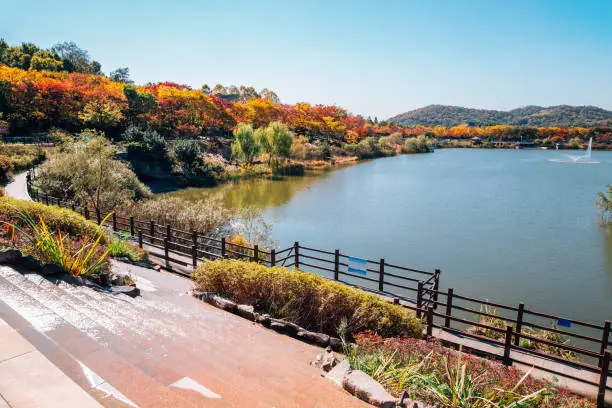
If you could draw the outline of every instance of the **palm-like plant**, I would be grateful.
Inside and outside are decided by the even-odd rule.
[[[104,230],[100,227],[94,236],[87,236],[79,237],[81,241],[76,246],[74,237],[63,233],[59,229],[55,232],[51,231],[40,216],[38,223],[29,213],[20,211],[18,217],[21,222],[3,223],[8,225],[14,238],[15,231],[20,232],[23,237],[39,254],[43,262],[60,265],[66,272],[74,276],[86,276],[99,272],[102,268],[109,253],[108,249],[101,254],[101,241],[104,235]],[[113,213],[109,213],[102,221],[100,225],[104,224]]]

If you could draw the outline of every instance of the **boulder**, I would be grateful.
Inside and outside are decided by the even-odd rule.
[[[351,371],[350,363],[345,359],[339,363],[334,366],[324,377],[332,381],[338,385],[342,387],[344,377],[348,375]]]
[[[249,320],[254,321],[256,317],[256,314],[253,306],[240,304],[241,305],[237,305],[236,310],[236,314],[237,314],[242,317]]]
[[[334,337],[330,337],[329,342],[329,346],[335,351],[341,351],[343,347],[343,344],[341,339]]]
[[[387,392],[380,383],[377,382],[363,371],[355,370],[343,377],[342,385],[345,390],[366,402],[381,408],[392,408],[396,407],[396,399]]]
[[[216,295],[212,295],[210,299],[212,304],[217,307],[221,309],[232,313],[236,310],[237,306],[238,305],[234,302]]]
[[[296,324],[291,322],[285,321],[286,329],[287,332],[292,335],[297,335],[298,332],[304,329],[301,328],[301,327]]]
[[[271,320],[271,318],[269,314],[262,314],[257,317],[255,321],[266,326],[270,324]]]
[[[325,334],[307,331],[308,330],[303,330],[298,331],[297,336],[298,337],[324,347],[329,346],[330,336]]]
[[[327,351],[326,349],[326,354],[324,355],[323,360],[321,365],[321,369],[325,372],[329,372],[336,365],[337,361],[337,360],[334,353],[331,350]]]
[[[65,271],[62,267],[56,264],[44,264],[40,270],[40,274],[43,276],[49,277],[53,277],[62,275]]]
[[[8,248],[6,249],[0,250],[0,264],[14,264],[18,262],[21,258],[22,257],[22,253],[18,249],[12,248]]]
[[[31,255],[27,255],[29,256],[22,257],[20,261],[16,264],[18,268],[24,269],[30,271],[34,271],[38,272],[41,269],[42,265],[40,261],[33,256]]]
[[[286,331],[287,327],[287,323],[281,319],[277,319],[271,318],[269,327],[274,330],[279,331]]]
[[[137,287],[133,286],[113,286],[112,289],[112,293],[115,294],[123,294],[131,297],[134,298],[140,295],[140,291]]]

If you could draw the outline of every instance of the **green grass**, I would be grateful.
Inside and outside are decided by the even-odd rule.
[[[111,257],[116,258],[124,257],[129,259],[133,262],[139,262],[148,260],[148,256],[147,252],[131,243],[129,234],[123,233],[111,236],[107,245]]]
[[[323,278],[314,274],[277,267],[270,268],[254,263],[235,260],[218,260],[202,264],[193,274],[197,289],[207,292],[213,292],[240,303],[253,305],[257,311],[267,313],[275,317],[287,319],[307,329],[332,335],[336,335],[342,321],[346,323],[346,331],[349,336],[365,330],[373,330],[385,336],[406,336],[422,337],[422,324],[411,311],[385,301],[377,296]]]

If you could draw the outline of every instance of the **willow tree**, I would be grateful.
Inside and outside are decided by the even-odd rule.
[[[280,122],[272,122],[265,128],[259,128],[255,133],[255,138],[258,144],[261,146],[262,150],[268,154],[268,163],[274,172],[278,170],[280,161],[290,156],[291,147],[293,142],[293,137],[287,126]]]
[[[248,124],[238,124],[237,128],[232,132],[235,140],[232,144],[231,148],[233,154],[239,161],[248,165],[252,164],[255,158],[259,154],[261,147],[255,140],[253,127]]]

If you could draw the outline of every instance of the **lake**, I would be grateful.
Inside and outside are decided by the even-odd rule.
[[[596,206],[597,194],[612,182],[612,152],[593,152],[593,158],[601,164],[574,164],[549,162],[570,152],[528,150],[444,149],[425,155],[406,155],[374,160],[314,177],[290,178],[280,181],[256,180],[209,189],[192,189],[174,193],[193,199],[219,195],[227,206],[254,205],[264,209],[266,219],[273,223],[273,237],[283,249],[296,241],[308,246],[329,250],[340,249],[346,254],[373,259],[385,258],[388,262],[427,270],[442,269],[441,288],[454,287],[456,293],[513,305],[522,300],[532,310],[596,322],[612,318],[612,235],[609,228],[602,227]]]

